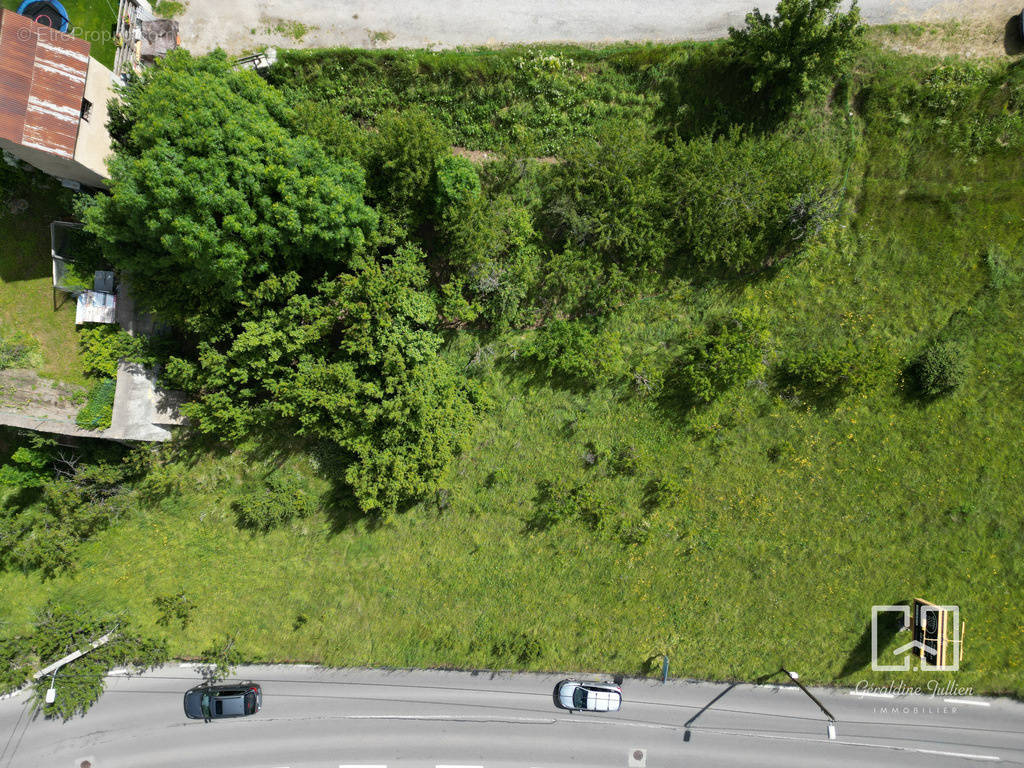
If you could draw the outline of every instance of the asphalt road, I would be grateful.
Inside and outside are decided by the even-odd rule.
[[[757,5],[763,11],[775,10],[775,0],[500,0],[451,0],[442,4],[429,0],[218,0],[214,2],[190,2],[179,19],[184,47],[200,54],[221,45],[232,54],[270,44],[282,47],[377,46],[440,47],[557,41],[591,42],[707,39],[725,36],[730,26],[742,26],[747,12]],[[939,21],[963,19],[1005,20],[1020,10],[1018,0],[860,0],[862,16],[868,23]]]
[[[976,763],[1024,763],[1024,705],[1006,700],[920,696],[892,698],[863,697],[836,690],[814,691],[838,720],[838,740],[828,741],[824,716],[802,692],[790,685],[779,687],[625,680],[622,711],[611,714],[571,714],[554,709],[550,695],[557,676],[425,671],[324,670],[310,667],[249,667],[240,676],[263,684],[264,710],[251,717],[206,724],[183,717],[182,694],[199,679],[189,667],[169,666],[139,678],[111,677],[106,693],[86,716],[66,723],[30,717],[24,696],[0,701],[0,768],[78,768],[86,758],[94,768],[177,768],[188,766],[275,768],[335,768],[342,766],[528,768],[628,768],[634,750],[646,750],[637,767],[686,766],[956,766]]]

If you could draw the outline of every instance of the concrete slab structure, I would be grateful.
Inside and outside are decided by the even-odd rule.
[[[168,441],[172,435],[170,427],[184,425],[185,419],[180,415],[179,408],[184,399],[181,393],[169,392],[158,387],[155,373],[137,364],[122,361],[118,368],[116,392],[111,427],[102,434],[106,439],[141,441]]]

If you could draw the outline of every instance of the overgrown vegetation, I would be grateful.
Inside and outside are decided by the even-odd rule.
[[[74,447],[59,444],[55,438],[31,433],[19,434],[4,427],[0,441],[4,449],[3,463],[0,467],[0,565],[23,570],[38,570],[47,578],[74,566],[77,545],[125,516],[129,506],[126,487],[138,472],[138,467],[127,460],[125,450],[118,445],[80,444]]]
[[[116,128],[124,158],[113,196],[85,213],[113,259],[152,274],[150,304],[184,332],[167,373],[198,398],[191,414],[199,427],[236,445],[182,445],[175,460],[154,462],[126,499],[133,514],[75,547],[82,574],[0,576],[12,596],[11,621],[24,623],[53,589],[108,605],[124,603],[166,632],[173,652],[230,668],[234,658],[350,664],[501,666],[640,672],[651,653],[667,652],[684,675],[751,680],[800,655],[803,679],[846,684],[872,678],[864,645],[871,605],[904,602],[914,595],[959,606],[973,629],[958,681],[979,691],[1023,693],[1013,661],[1022,651],[1015,595],[1024,585],[1018,444],[1022,337],[1022,74],[1017,66],[927,60],[856,47],[856,23],[833,15],[834,3],[793,2],[779,13],[809,13],[804,62],[764,59],[783,24],[755,18],[751,39],[707,45],[515,48],[498,51],[337,51],[290,54],[271,76],[278,93],[212,59],[171,58],[148,82],[134,86]],[[208,574],[211,557],[261,562],[244,599]],[[229,131],[181,129],[175,114],[190,111],[252,139],[253,153],[238,157]],[[152,238],[137,248],[128,226],[167,191],[175,205],[157,204]],[[218,103],[181,104],[198,80]],[[770,633],[749,632],[753,605]],[[210,199],[188,195],[208,175]],[[761,91],[750,75],[764,63]]]

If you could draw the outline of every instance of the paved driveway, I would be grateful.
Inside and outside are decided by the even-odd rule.
[[[624,40],[650,40],[709,39],[725,35],[729,26],[742,24],[746,12],[757,3],[765,11],[776,3],[753,0],[450,0],[440,3],[435,0],[191,0],[181,18],[183,45],[200,54],[220,45],[233,54],[270,44],[281,47],[370,46],[447,47],[469,45],[551,41],[601,42]],[[1001,23],[1020,10],[1021,0],[861,0],[862,13],[868,22],[927,21],[972,18]],[[301,22],[310,28],[301,38],[295,22]]]

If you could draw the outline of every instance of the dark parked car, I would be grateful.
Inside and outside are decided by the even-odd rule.
[[[203,719],[207,716],[212,719],[247,716],[260,711],[262,703],[262,692],[259,684],[249,682],[214,685],[201,685],[187,691],[184,697],[184,711],[188,718]]]

